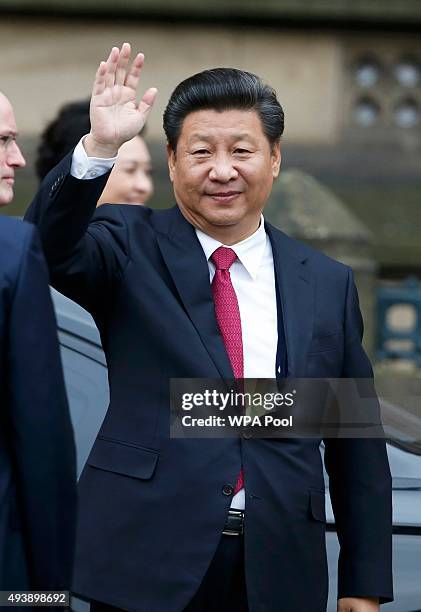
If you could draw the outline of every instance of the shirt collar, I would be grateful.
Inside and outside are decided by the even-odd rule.
[[[196,234],[202,247],[208,261],[213,253],[219,246],[224,246],[233,249],[241,263],[253,279],[256,278],[263,256],[266,244],[267,236],[264,226],[264,217],[261,215],[260,225],[256,231],[249,237],[233,245],[226,245],[209,236],[199,229],[195,228]]]

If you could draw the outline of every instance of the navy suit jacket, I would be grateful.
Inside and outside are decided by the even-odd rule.
[[[76,487],[74,442],[61,367],[55,319],[48,284],[48,273],[36,231],[30,224],[6,217],[0,217],[0,590],[25,589],[48,590],[66,589],[70,587],[74,548],[74,536],[76,520]]]
[[[250,612],[322,612],[326,607],[328,577],[325,546],[325,494],[319,439],[169,439],[169,379],[234,377],[216,321],[207,262],[193,227],[185,220],[177,206],[163,211],[128,205],[107,205],[94,209],[108,176],[84,182],[70,176],[70,155],[45,180],[26,216],[39,227],[54,286],[92,312],[100,331],[108,365],[111,397],[109,408],[80,480],[80,515],[75,570],[74,591],[84,596],[137,612],[181,612],[198,589],[217,546],[231,500],[229,493],[243,463],[246,495],[245,528],[245,563]],[[372,377],[371,366],[361,346],[362,322],[351,270],[265,224],[272,245],[276,279],[279,341],[277,359],[278,376],[315,377]],[[325,456],[341,548],[338,595],[379,596],[384,602],[392,598],[391,563],[391,483],[384,440],[328,439]]]

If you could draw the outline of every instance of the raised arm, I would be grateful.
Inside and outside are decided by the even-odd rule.
[[[105,207],[92,220],[98,200],[107,181],[108,173],[101,175],[92,173],[84,180],[72,169],[72,152],[46,176],[24,218],[35,223],[38,227],[50,272],[52,285],[95,314],[119,280],[130,255],[124,216],[118,206]],[[138,54],[130,64],[130,44],[124,43],[121,49],[113,48],[107,60],[100,63],[94,79],[91,101],[91,132],[82,141],[89,158],[114,158],[121,145],[135,136],[143,126],[156,96],[157,90],[153,88],[147,90],[140,102],[136,103],[136,93],[144,60],[143,54]]]

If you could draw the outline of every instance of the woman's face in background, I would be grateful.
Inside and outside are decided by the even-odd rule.
[[[153,184],[151,174],[151,160],[148,149],[142,137],[138,136],[122,145],[119,150],[117,160],[111,173],[105,188],[98,202],[97,206],[106,203],[144,204],[151,196],[153,192]]]

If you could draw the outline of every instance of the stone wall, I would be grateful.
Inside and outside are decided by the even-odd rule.
[[[9,18],[0,22],[0,62],[1,88],[13,102],[20,131],[26,135],[38,134],[44,125],[64,102],[89,95],[95,70],[101,59],[105,59],[111,46],[130,40],[134,49],[143,51],[147,57],[141,89],[156,85],[160,91],[157,103],[148,123],[150,138],[162,138],[162,114],[171,92],[179,81],[205,68],[227,66],[245,69],[256,73],[276,88],[287,117],[286,138],[296,141],[329,143],[334,141],[337,130],[340,69],[339,45],[335,37],[318,34],[284,32],[268,29],[191,26],[165,24],[157,25],[99,23],[76,21]]]

